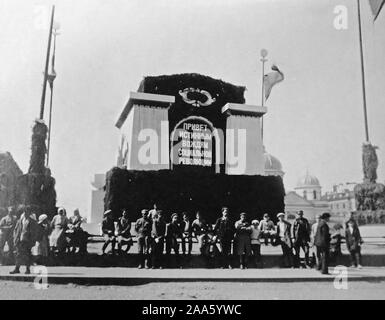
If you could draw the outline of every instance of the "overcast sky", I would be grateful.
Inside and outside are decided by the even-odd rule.
[[[295,187],[297,179],[307,170],[318,177],[325,191],[329,190],[334,182],[362,181],[361,148],[364,136],[356,1],[346,0],[282,0],[278,1],[236,0],[166,0],[114,1],[87,0],[57,1],[55,17],[61,26],[57,42],[56,73],[50,169],[57,181],[58,205],[67,207],[71,211],[78,206],[84,215],[88,208],[93,174],[105,172],[115,164],[118,141],[118,130],[114,125],[131,91],[135,91],[143,76],[195,72],[247,87],[246,100],[247,104],[260,104],[261,67],[259,59],[260,48],[265,48],[269,51],[267,68],[276,63],[285,74],[285,80],[274,88],[267,103],[268,112],[265,118],[265,143],[267,150],[281,160],[285,173],[284,181],[287,191]],[[39,112],[50,8],[54,1],[0,0],[0,151],[10,151],[24,172],[28,169],[31,139],[31,127]],[[361,1],[364,38],[369,121],[371,141],[379,146],[379,182],[385,181],[385,96],[384,92],[385,76],[385,9],[373,25],[368,1]],[[334,7],[342,4],[348,8],[348,30],[336,30],[333,25]]]

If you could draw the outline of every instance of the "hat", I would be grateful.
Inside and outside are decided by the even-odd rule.
[[[240,213],[240,216],[244,216],[248,215],[244,212]]]
[[[146,209],[142,209],[141,212],[142,214],[147,213],[148,213],[148,210]]]
[[[266,212],[263,216],[264,218],[269,217],[269,214],[267,213]]]
[[[330,213],[326,212],[321,215],[321,219],[331,218],[329,217],[331,216]]]
[[[49,217],[45,214],[43,214],[39,216],[38,221],[40,223],[47,219]]]
[[[255,219],[256,220],[252,220],[252,224],[259,224],[259,221]]]
[[[103,215],[104,216],[105,216],[109,215],[112,211],[113,210],[106,210]]]
[[[299,214],[303,214],[303,210],[299,210],[297,213],[299,216]]]
[[[279,218],[281,216],[285,216],[285,214],[281,212],[277,214],[277,218]]]

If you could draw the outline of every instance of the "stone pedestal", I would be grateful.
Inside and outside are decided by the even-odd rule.
[[[128,170],[158,170],[170,168],[169,149],[169,136],[168,109],[175,100],[174,96],[152,94],[137,92],[131,92],[129,100],[115,126],[120,129],[122,134],[121,139],[121,144],[127,149],[122,152],[122,165],[127,167]]]
[[[241,104],[229,103],[222,108],[222,113],[227,115],[226,129],[225,158],[225,173],[231,175],[264,175],[264,167],[263,146],[261,132],[261,118],[267,111],[266,107]]]

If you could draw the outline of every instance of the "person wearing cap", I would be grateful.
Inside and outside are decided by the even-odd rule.
[[[2,217],[0,221],[0,266],[3,261],[4,251],[3,252],[5,244],[9,245],[8,246],[8,254],[9,258],[13,259],[14,252],[13,239],[13,233],[17,220],[14,214],[14,208],[9,206],[6,216]]]
[[[20,273],[20,269],[21,265],[25,265],[26,269],[25,274],[31,274],[30,268],[32,261],[31,250],[34,245],[36,241],[37,229],[37,225],[36,221],[31,218],[31,210],[28,206],[24,211],[20,218],[17,222],[15,227],[13,236],[14,242],[14,246],[16,250],[15,269],[9,273],[12,274],[16,274]]]
[[[257,266],[260,262],[262,267],[261,255],[260,246],[261,248],[260,241],[260,236],[259,221],[255,219],[256,220],[252,220],[251,227],[251,235],[250,233],[251,241],[251,246],[252,254],[254,258]]]
[[[151,235],[153,240],[151,250],[151,263],[153,269],[158,268],[163,268],[163,260],[164,242],[166,234],[166,223],[163,217],[163,213],[160,209],[154,217],[152,223],[152,228]]]
[[[261,238],[265,239],[264,240],[265,245],[268,245],[269,238],[271,242],[272,240],[275,236],[275,226],[273,220],[272,222],[268,213],[266,213],[263,215],[263,219],[260,223],[259,226],[261,233]]]
[[[115,255],[116,238],[115,233],[115,224],[112,215],[112,210],[108,210],[104,212],[104,216],[101,227],[102,227],[102,232],[104,239],[104,243],[102,249],[102,255],[105,255],[105,251],[110,243],[111,245],[112,254]]]
[[[133,244],[131,233],[131,222],[129,218],[129,215],[127,210],[123,210],[122,215],[118,220],[116,227],[116,232],[118,248],[119,255],[123,254],[122,253],[122,248],[125,244],[126,246],[125,253],[129,253],[128,252]]]
[[[65,232],[67,230],[68,224],[68,219],[66,216],[66,212],[64,208],[59,208],[58,210],[58,214],[54,216],[51,222],[50,227],[52,231],[51,232],[49,239],[50,246],[52,251],[60,254],[63,253],[66,248],[67,244],[67,242]]]
[[[179,267],[181,267],[181,264],[179,260],[179,251],[178,238],[182,239],[183,234],[182,236],[183,231],[180,226],[178,219],[179,218],[177,213],[173,213],[171,217],[171,222],[166,225],[166,253],[168,257],[173,249],[176,256],[176,262]]]
[[[229,267],[227,268],[232,269],[231,260],[231,246],[235,231],[234,224],[230,221],[229,216],[229,211],[227,207],[222,207],[222,217],[217,219],[213,230],[216,237],[215,240],[219,240],[222,258],[222,268]]]
[[[150,267],[149,255],[150,251],[151,239],[151,227],[152,229],[151,221],[148,217],[148,210],[146,209],[141,210],[142,217],[137,220],[135,224],[135,230],[137,234],[138,254],[139,252],[140,263],[138,267],[140,269],[145,267],[148,268]]]
[[[315,236],[314,243],[317,249],[317,261],[318,259],[317,269],[321,271],[322,274],[328,274],[329,255],[330,245],[330,235],[328,223],[330,218],[330,213],[323,213],[318,224],[317,229]]]
[[[311,227],[309,221],[303,217],[304,214],[302,210],[299,210],[297,214],[298,216],[293,224],[293,238],[295,253],[295,263],[296,267],[300,267],[300,250],[302,249],[305,255],[305,266],[308,267],[310,266],[309,253],[309,247]]]
[[[285,214],[281,212],[277,214],[277,218],[278,218],[276,234],[277,240],[280,245],[281,245],[282,251],[282,262],[284,267],[293,267],[293,258],[292,247],[291,224],[284,219],[285,218]]]
[[[251,228],[250,224],[246,219],[246,213],[240,213],[240,219],[235,222],[235,234],[236,252],[239,257],[240,261],[240,268],[243,269],[247,268],[248,264],[248,259],[251,254],[251,238],[250,236],[251,232]]]
[[[50,225],[48,220],[48,216],[45,214],[43,214],[39,216],[37,226],[36,244],[35,245],[32,249],[32,255],[34,256],[35,262],[44,265],[46,265],[46,261],[49,254],[49,239]]]

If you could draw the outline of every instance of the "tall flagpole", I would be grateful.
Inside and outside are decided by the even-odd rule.
[[[363,51],[362,37],[361,18],[360,1],[358,0],[357,1],[358,16],[359,36],[360,51],[361,67],[361,75],[362,83],[363,101],[364,118],[365,126],[365,134],[366,142],[369,142],[369,134],[368,123],[367,112],[366,97],[365,76],[364,62]]]
[[[60,34],[56,31],[59,29],[59,25],[57,23],[53,28],[54,42],[52,59],[51,66],[51,72],[48,76],[48,80],[50,87],[50,99],[49,120],[48,131],[47,152],[47,158],[46,162],[47,168],[49,165],[50,146],[51,138],[51,133],[52,113],[53,92],[53,84],[56,77],[55,66],[56,41],[56,36]]]
[[[261,58],[260,60],[262,63],[262,76],[261,95],[261,105],[263,108],[265,100],[264,93],[264,70],[265,62],[267,61],[266,57],[268,53],[269,52],[265,49],[262,49],[260,53],[261,54]],[[261,132],[262,142],[263,140],[263,117],[261,117]]]
[[[46,90],[48,75],[48,69],[50,53],[52,34],[52,32],[54,17],[55,6],[53,4],[52,8],[51,19],[49,32],[48,43],[45,66],[44,74],[43,87],[41,99],[40,112],[40,119],[42,120],[44,117],[44,108],[45,102]]]

